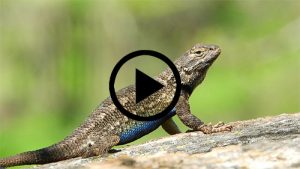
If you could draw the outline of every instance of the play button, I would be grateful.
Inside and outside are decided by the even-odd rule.
[[[115,66],[112,71],[109,82],[109,91],[111,96],[111,100],[121,113],[129,118],[140,121],[149,121],[158,120],[165,116],[172,111],[173,111],[179,99],[181,91],[182,86],[181,82],[180,75],[176,67],[170,59],[164,55],[158,52],[150,50],[139,50],[128,54],[121,59]],[[165,89],[171,89],[173,85],[168,88],[139,70],[137,68],[135,73],[136,73],[135,85],[132,89],[132,85],[124,88],[118,91],[118,96],[115,90],[114,84],[119,70],[121,69],[122,65],[131,59],[145,55],[154,57],[166,63],[173,74],[174,79],[175,77],[176,88],[174,93],[170,93],[154,94],[157,92],[162,91]],[[157,106],[161,103],[164,104],[164,99],[168,100],[169,104],[164,107]],[[141,104],[146,98],[151,97],[153,98],[149,100],[145,104]],[[172,99],[167,97],[173,95]],[[117,98],[120,97],[120,102]],[[142,115],[145,114],[146,116]]]
[[[137,69],[136,70],[136,76],[135,80],[136,92],[136,103],[138,103],[146,98],[159,90],[164,87],[163,85],[155,80],[144,73]]]

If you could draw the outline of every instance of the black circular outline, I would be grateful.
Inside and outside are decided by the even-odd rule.
[[[112,100],[115,105],[120,111],[122,113],[126,116],[132,119],[140,121],[150,121],[157,120],[166,115],[175,107],[179,99],[182,87],[180,75],[176,67],[170,59],[164,55],[158,52],[151,50],[139,50],[128,54],[121,59],[114,67],[110,77],[109,85],[109,89],[111,97]],[[118,72],[124,63],[125,63],[129,60],[136,57],[140,56],[142,55],[147,55],[155,57],[161,60],[167,64],[171,69],[176,80],[176,90],[173,99],[167,108],[166,108],[161,112],[152,116],[145,117],[133,114],[125,109],[121,104],[117,98],[114,86],[115,80]]]

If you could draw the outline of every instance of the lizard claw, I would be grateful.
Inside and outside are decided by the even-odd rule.
[[[230,125],[225,125],[225,123],[223,122],[218,122],[217,124],[213,125],[209,124],[211,123],[207,124],[204,124],[200,126],[199,126],[197,130],[200,131],[201,131],[205,134],[218,133],[218,132],[231,131],[233,127]]]

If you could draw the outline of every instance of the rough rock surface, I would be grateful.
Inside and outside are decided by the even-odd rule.
[[[179,134],[152,141],[147,143],[135,146],[131,146],[123,149],[119,152],[110,154],[105,157],[97,157],[86,159],[78,158],[39,166],[35,167],[40,169],[49,168],[55,169],[58,168],[102,168],[124,169],[135,168],[139,169],[158,168],[184,168],[188,169],[199,168],[207,169],[212,168],[241,168],[246,169],[251,168],[255,169],[260,168],[300,168],[300,113],[294,114],[283,114],[278,116],[262,118],[246,121],[241,121],[230,123],[234,127],[232,132],[220,133],[206,135],[200,132],[195,132]]]

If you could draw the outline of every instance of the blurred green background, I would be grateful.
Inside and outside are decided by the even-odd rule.
[[[217,44],[222,48],[222,55],[211,68],[203,84],[195,90],[190,100],[192,112],[206,122],[216,122],[221,120],[226,122],[287,113],[299,112],[300,108],[300,2],[296,0],[278,1],[273,0],[225,1],[196,0],[180,1],[167,0],[161,1],[119,1],[73,0],[62,1],[58,0],[18,0],[1,0],[0,9],[0,157],[6,156],[25,151],[44,147],[61,140],[77,127],[100,102],[109,96],[108,85],[109,77],[113,67],[121,57],[130,52],[140,49],[150,49],[158,51],[174,59],[198,42]],[[166,136],[165,132],[160,129],[134,143],[141,143],[150,139]],[[182,130],[186,130],[182,123],[178,122]],[[123,78],[125,84],[127,78]]]

